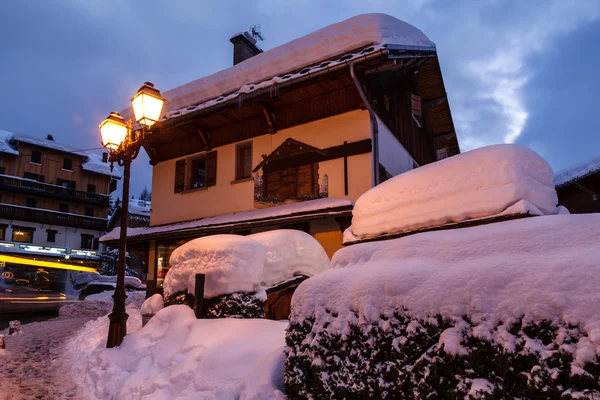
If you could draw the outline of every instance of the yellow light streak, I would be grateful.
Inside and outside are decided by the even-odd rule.
[[[33,266],[50,268],[70,270],[76,271],[87,272],[97,272],[97,269],[91,267],[87,267],[75,265],[61,263],[48,261],[43,261],[24,258],[16,257],[12,256],[0,255],[0,262],[25,265],[29,266]]]

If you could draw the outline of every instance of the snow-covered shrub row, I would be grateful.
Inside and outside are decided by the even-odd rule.
[[[343,235],[346,242],[388,234],[394,234],[468,220],[494,216],[502,213],[519,202],[524,202],[528,212],[537,215],[556,214],[557,196],[554,186],[553,171],[546,161],[532,150],[518,145],[502,144],[477,149],[417,168],[390,179],[363,194],[355,203],[352,224]]]
[[[73,367],[71,372],[82,387],[80,399],[239,399],[243,400],[282,399],[284,332],[287,324],[271,320],[209,319],[198,320],[190,308],[180,305],[161,309],[142,329],[139,312],[128,319],[128,334],[119,348],[104,349],[109,320],[105,317],[89,323],[71,340],[67,349]],[[129,323],[133,318],[137,324],[131,328]]]
[[[366,390],[371,396],[416,398],[428,396],[438,397],[456,385],[456,395],[474,394],[478,390],[492,391],[497,397],[545,398],[588,390],[598,391],[600,342],[600,235],[600,214],[541,216],[449,231],[427,232],[392,240],[359,244],[338,251],[332,261],[333,269],[304,281],[294,293],[287,340],[288,354],[286,377],[288,392],[300,396],[349,398]]]
[[[295,230],[275,230],[246,236],[234,235],[214,235],[195,239],[177,248],[170,257],[170,269],[165,277],[164,286],[165,299],[179,292],[195,293],[195,274],[205,274],[205,284],[204,293],[205,299],[236,292],[254,292],[262,286],[271,286],[300,274],[310,276],[317,274],[329,268],[329,259],[324,249],[312,236],[304,232]]]
[[[265,318],[264,302],[265,298],[263,291],[261,294],[253,293],[235,293],[224,295],[209,299],[206,302],[205,318],[213,319],[216,318]]]
[[[405,310],[399,309],[382,315],[378,322],[363,326],[358,323],[364,316],[357,312],[345,333],[327,328],[339,322],[332,311],[319,316],[301,320],[293,319],[288,330],[285,387],[290,399],[321,398],[361,398],[384,399],[463,398],[470,399],[487,398],[556,399],[582,398],[591,399],[593,395],[600,396],[600,362],[587,336],[578,326],[571,326],[562,322],[555,324],[548,321],[528,322],[518,318],[511,324],[499,324],[492,331],[490,336],[478,336],[478,326],[467,319],[447,320],[438,315],[423,319],[412,317]]]

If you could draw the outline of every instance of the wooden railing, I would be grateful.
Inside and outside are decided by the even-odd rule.
[[[47,184],[21,178],[8,176],[0,176],[0,189],[15,192],[23,193],[40,196],[66,200],[100,206],[108,206],[109,202],[110,196],[101,194],[87,192],[63,187],[56,185]]]
[[[16,221],[25,221],[43,224],[64,226],[102,231],[105,231],[107,227],[107,219],[91,217],[83,215],[72,214],[46,210],[35,208],[31,208],[0,203],[0,218]]]

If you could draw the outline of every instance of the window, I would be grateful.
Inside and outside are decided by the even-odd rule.
[[[24,174],[24,178],[26,179],[30,179],[34,180],[38,182],[44,183],[45,178],[44,175],[35,174],[33,173],[25,172]]]
[[[56,184],[65,188],[75,189],[76,187],[76,181],[72,181],[59,178],[57,178]]]
[[[31,159],[31,163],[40,164],[41,166],[42,162],[42,153],[38,151],[34,150],[32,152]]]
[[[37,204],[37,203],[36,199],[32,198],[27,198],[26,201],[26,206],[32,208],[36,208]]]
[[[63,169],[66,170],[72,171],[72,166],[73,162],[72,158],[64,158],[63,163]]]
[[[172,252],[177,248],[186,243],[183,239],[182,241],[172,242],[158,242],[156,248],[156,282],[156,288],[161,288],[163,285],[164,279],[171,266],[169,262]]]
[[[81,246],[79,246],[83,249],[93,249],[94,243],[94,236],[89,234],[81,234]]]
[[[87,216],[89,216],[93,217],[94,215],[94,208],[92,207],[86,207],[85,210],[85,215]]]
[[[241,143],[236,145],[236,174],[235,179],[239,180],[251,177],[252,171],[252,143],[250,140],[249,142]]]
[[[32,243],[33,241],[33,235],[35,230],[34,228],[30,228],[13,226],[12,239],[13,242]]]
[[[96,193],[96,185],[92,184],[88,184],[87,187],[87,192],[90,193]]]
[[[6,231],[7,225],[1,224],[0,225],[0,240],[5,240]]]
[[[46,229],[47,235],[47,242],[56,242],[56,235],[57,231],[55,230],[48,229],[47,231]]]
[[[190,182],[189,189],[201,188],[206,186],[206,159],[204,156],[199,158],[193,159],[191,161],[191,177]]]
[[[67,204],[62,203],[60,204],[59,205],[59,211],[63,213],[68,213],[69,211],[69,205]]]

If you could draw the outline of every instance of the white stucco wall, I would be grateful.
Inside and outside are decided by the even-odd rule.
[[[217,152],[217,184],[208,188],[182,193],[174,193],[175,166],[177,159],[160,163],[154,166],[153,171],[151,225],[156,225],[250,210],[254,209],[254,181],[232,183],[235,178],[235,144],[214,148]],[[368,111],[357,110],[351,112],[279,131],[275,134],[266,134],[252,139],[252,164],[254,168],[262,159],[262,155],[268,155],[287,139],[291,138],[321,149],[370,138],[370,123]],[[335,159],[319,163],[319,182],[327,173],[328,179],[329,197],[356,200],[362,193],[371,188],[371,154],[362,154],[348,158],[349,191],[345,196],[343,174],[343,159]]]
[[[414,161],[408,152],[382,121],[377,117],[378,126],[379,144],[379,164],[380,162],[393,177],[407,171],[412,170]]]

